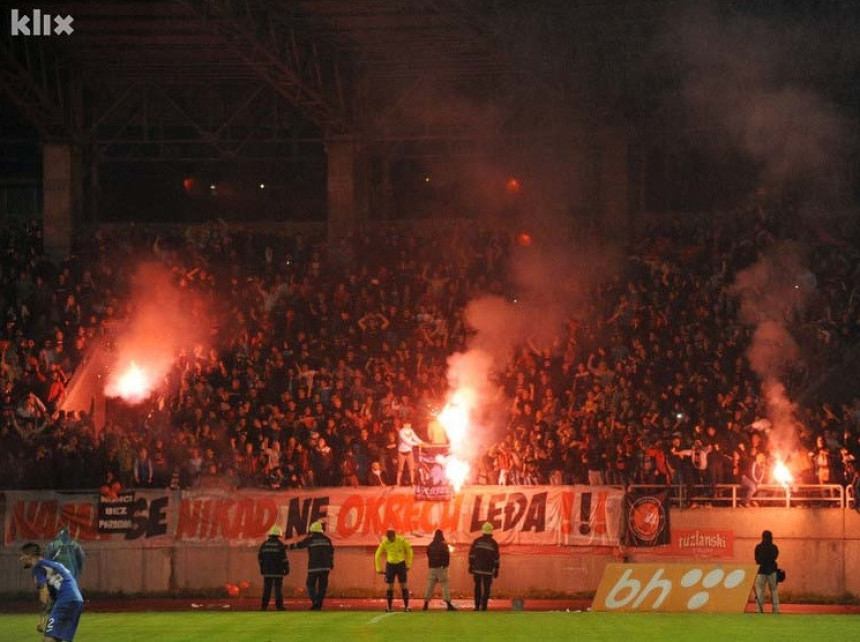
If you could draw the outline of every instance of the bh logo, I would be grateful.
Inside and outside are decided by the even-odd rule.
[[[714,593],[720,593],[740,587],[746,588],[747,572],[741,568],[727,572],[721,568],[713,568],[706,572],[699,568],[687,568],[677,580],[677,587],[664,573],[664,569],[658,568],[645,585],[639,580],[632,578],[633,568],[627,568],[608,592],[604,601],[607,610],[640,610],[660,610],[668,599],[689,611],[696,611],[706,606]]]

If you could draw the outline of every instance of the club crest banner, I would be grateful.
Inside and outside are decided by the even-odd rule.
[[[659,492],[641,491],[630,491],[625,494],[625,526],[624,541],[625,545],[639,547],[649,547],[670,545],[669,490],[664,490]]]

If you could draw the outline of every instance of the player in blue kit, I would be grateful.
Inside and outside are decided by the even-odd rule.
[[[59,641],[68,642],[73,641],[83,608],[83,599],[76,580],[65,566],[55,561],[43,559],[40,546],[34,542],[23,545],[20,560],[24,568],[30,570],[42,604],[47,604],[50,599],[49,586],[53,588],[55,593],[55,600],[44,626],[44,641]]]

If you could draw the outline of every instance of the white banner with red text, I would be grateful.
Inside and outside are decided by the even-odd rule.
[[[285,540],[305,536],[312,521],[321,520],[336,546],[375,546],[389,527],[406,536],[417,546],[429,543],[435,530],[440,528],[452,544],[467,542],[479,534],[485,521],[494,524],[494,536],[501,544],[591,546],[618,546],[623,512],[623,492],[615,487],[577,486],[467,486],[448,501],[417,500],[412,488],[330,488],[271,491],[244,490],[231,492],[204,491],[136,490],[118,501],[101,503],[98,493],[70,493],[51,491],[5,491],[4,545],[11,546],[29,541],[44,541],[53,538],[61,526],[68,526],[71,535],[80,540],[109,544],[134,540],[151,546],[170,545],[175,542],[245,545],[261,541],[273,524],[282,527]]]

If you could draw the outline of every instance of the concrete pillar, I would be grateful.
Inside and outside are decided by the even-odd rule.
[[[70,144],[46,143],[43,146],[43,228],[45,252],[50,258],[63,259],[70,253],[75,224],[80,212],[82,188],[81,160],[79,151]]]
[[[327,166],[328,241],[333,244],[352,233],[356,227],[358,210],[357,167],[357,150],[355,140],[351,137],[326,140]]]

